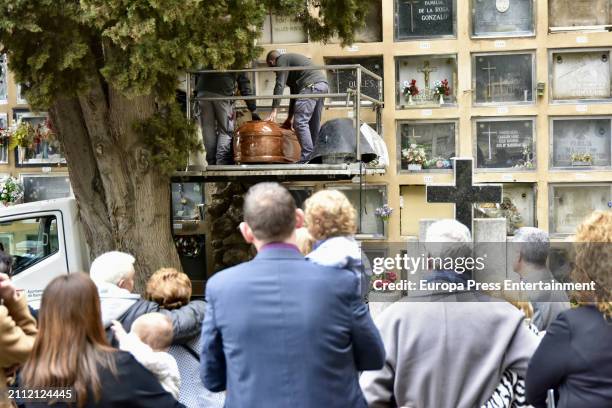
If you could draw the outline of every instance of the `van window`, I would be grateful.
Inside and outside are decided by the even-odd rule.
[[[27,218],[23,219],[0,222],[0,241],[6,254],[12,256],[13,260],[12,275],[15,276],[27,268],[52,255],[59,251],[59,245],[57,221],[55,216],[40,216],[42,217]]]

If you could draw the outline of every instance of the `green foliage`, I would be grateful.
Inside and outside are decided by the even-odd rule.
[[[151,149],[153,163],[163,174],[168,175],[172,174],[176,169],[177,165],[185,165],[188,153],[203,150],[202,146],[196,136],[195,127],[195,123],[187,121],[176,103],[170,102],[161,109],[152,117],[144,121],[134,125],[135,129],[142,137],[144,141]]]
[[[77,95],[93,83],[102,82],[127,96],[152,95],[160,105],[167,105],[174,96],[178,75],[188,69],[207,67],[218,69],[244,66],[257,57],[261,50],[255,44],[268,10],[280,15],[291,15],[303,22],[314,40],[323,40],[336,34],[346,43],[352,42],[354,30],[363,24],[365,11],[369,0],[100,0],[0,0],[0,42],[8,56],[9,66],[18,82],[27,84],[26,97],[35,108],[45,109],[59,96]],[[155,148],[164,153],[159,156],[172,161],[185,146],[172,148],[171,143],[190,143],[184,135],[186,125],[175,118],[175,109],[170,109],[170,121],[159,127],[157,121],[168,112],[162,113],[151,119],[151,128],[159,128]],[[162,137],[170,138],[163,142]]]

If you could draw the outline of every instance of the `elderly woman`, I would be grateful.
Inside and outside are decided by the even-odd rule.
[[[365,298],[368,292],[369,278],[362,262],[361,250],[354,237],[356,230],[356,212],[352,205],[344,194],[336,190],[322,190],[312,195],[305,203],[305,222],[309,233],[315,241],[313,251],[307,255],[307,259],[317,264],[351,270],[361,278],[360,295]]]
[[[576,282],[595,282],[596,291],[578,294],[579,307],[561,312],[558,317],[549,327],[540,345],[529,363],[526,382],[527,401],[536,407],[546,407],[547,390],[554,389],[558,408],[581,407],[597,408],[610,407],[612,399],[612,352],[610,348],[612,341],[612,314],[610,266],[612,262],[612,211],[604,212],[596,211],[578,227],[575,238],[576,253],[573,277]]]
[[[200,334],[183,344],[175,343],[170,347],[169,352],[176,360],[180,372],[181,382],[179,393],[179,401],[189,408],[223,408],[225,398],[223,393],[212,393],[205,388],[199,378],[199,366]],[[191,281],[187,275],[172,268],[162,268],[155,272],[150,278],[147,284],[146,293],[148,300],[155,302],[164,310],[175,310],[189,303],[192,293]]]

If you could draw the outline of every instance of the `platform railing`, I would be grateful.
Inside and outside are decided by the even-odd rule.
[[[343,65],[301,66],[295,67],[266,67],[224,70],[193,70],[186,72],[187,116],[191,120],[192,105],[200,101],[228,100],[232,101],[241,100],[311,99],[329,98],[334,99],[343,98],[347,101],[346,105],[349,106],[349,101],[353,101],[352,106],[354,112],[355,132],[356,160],[359,161],[361,157],[360,134],[361,108],[367,107],[376,110],[376,129],[379,134],[382,128],[381,123],[381,114],[384,103],[383,92],[383,78],[358,64],[345,64]],[[345,92],[308,94],[274,95],[228,96],[214,97],[192,97],[191,80],[192,75],[211,73],[248,73],[271,72],[298,71],[311,70],[333,71],[342,70],[355,71],[356,83],[355,88],[348,88]],[[378,82],[378,98],[363,94],[361,85],[364,74]],[[325,107],[338,107],[338,104],[324,104]]]

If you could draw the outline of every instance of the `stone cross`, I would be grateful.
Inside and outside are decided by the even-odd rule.
[[[411,22],[411,32],[414,32],[414,26],[415,28],[414,19],[414,5],[418,4],[421,1],[419,0],[404,0],[404,3],[409,5],[410,6]]]
[[[492,99],[492,94],[493,94],[492,90],[491,73],[492,70],[496,70],[496,66],[491,66],[491,62],[487,60],[487,67],[482,67],[481,69],[486,71],[488,74],[488,88],[487,86],[488,99]]]
[[[455,219],[467,226],[472,232],[473,210],[473,203],[500,203],[502,200],[502,185],[491,185],[473,184],[473,158],[452,158],[454,165],[454,170],[455,182],[451,185],[426,185],[426,195],[428,203],[455,203]]]
[[[432,72],[438,71],[437,70],[437,68],[430,68],[430,62],[428,61],[424,61],[424,65],[423,68],[418,69],[418,72],[420,72],[424,74],[424,78],[425,88],[429,88],[430,74]]]

